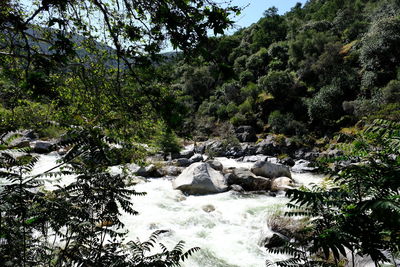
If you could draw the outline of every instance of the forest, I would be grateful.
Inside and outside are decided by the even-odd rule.
[[[399,266],[400,259],[400,0],[312,0],[297,4],[284,14],[280,14],[277,8],[265,6],[263,16],[251,26],[226,34],[246,7],[209,0],[39,0],[2,0],[0,4],[0,266],[338,266]],[[236,223],[236,218],[229,222],[221,207],[237,201],[257,210],[237,215],[261,233],[261,243],[251,235],[241,237],[252,244],[252,252],[236,260],[234,248],[221,256],[217,251],[224,244],[208,245],[205,232]],[[146,202],[160,201],[164,211],[172,212],[171,221],[190,215],[210,219],[185,229],[196,234],[194,240],[185,240],[177,226],[151,222],[145,227],[148,240],[135,239],[128,217],[158,217],[136,209]],[[304,175],[319,181],[311,184],[301,180]],[[269,215],[270,202],[280,207]],[[201,216],[192,209],[201,202]],[[164,199],[151,193],[163,189]],[[240,239],[238,228],[231,235]],[[257,223],[246,220],[261,217]],[[220,239],[231,238],[218,233]]]

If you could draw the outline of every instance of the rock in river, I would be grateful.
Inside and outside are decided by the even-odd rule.
[[[276,164],[266,161],[260,161],[255,163],[251,170],[255,175],[270,178],[275,178],[279,177],[284,176],[291,178],[291,174],[289,169],[287,166]]]
[[[201,195],[224,192],[228,190],[228,187],[225,181],[223,174],[213,169],[209,164],[205,163],[197,162],[199,163],[194,163],[184,170],[173,182],[173,188],[178,189],[185,193],[192,195]]]

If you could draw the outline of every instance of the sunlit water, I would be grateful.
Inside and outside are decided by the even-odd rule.
[[[284,259],[282,255],[268,254],[262,244],[263,239],[272,233],[267,224],[268,217],[283,210],[288,200],[281,193],[276,197],[252,194],[245,195],[230,191],[224,193],[202,196],[184,196],[179,190],[173,190],[170,180],[157,178],[135,186],[136,191],[148,192],[146,196],[133,198],[134,207],[139,212],[138,216],[124,215],[122,219],[129,231],[128,238],[135,240],[138,236],[141,241],[145,240],[153,231],[161,229],[171,231],[159,241],[171,247],[180,240],[185,240],[187,248],[196,246],[202,249],[184,262],[184,266],[190,267],[265,266],[265,259],[274,260]],[[298,183],[314,183],[321,180],[321,176],[306,174],[293,174],[294,180]],[[245,163],[225,158],[217,158],[226,168],[233,167],[251,167],[254,163]],[[211,204],[215,210],[208,213],[204,208]]]
[[[268,216],[284,211],[287,200],[282,193],[275,197],[257,194],[240,194],[232,191],[223,193],[203,196],[185,196],[179,191],[172,188],[171,179],[164,178],[152,179],[134,186],[135,190],[139,192],[147,192],[145,196],[132,196],[133,207],[140,213],[136,216],[123,214],[122,219],[128,231],[127,241],[139,239],[144,242],[155,230],[168,230],[169,232],[162,235],[159,241],[171,249],[180,239],[186,242],[185,248],[198,247],[202,249],[184,262],[183,266],[190,267],[224,267],[241,266],[245,267],[258,266],[265,266],[266,259],[273,260],[285,259],[284,255],[268,254],[262,244],[266,236],[271,236],[271,231],[267,226]],[[42,155],[33,172],[35,174],[41,173],[57,165],[58,156],[54,154]],[[307,184],[320,182],[322,177],[310,174],[292,174],[293,178],[297,184]],[[226,168],[235,167],[243,167],[250,168],[254,163],[238,162],[232,159],[222,158],[217,158]],[[74,176],[67,176],[54,182],[60,184],[68,184],[73,181]],[[46,182],[46,188],[52,188],[54,183]]]

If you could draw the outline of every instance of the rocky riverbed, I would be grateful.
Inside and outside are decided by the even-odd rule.
[[[224,153],[210,153],[217,156],[210,158],[209,150],[200,148],[219,141],[209,141],[202,144],[188,146],[177,155],[172,155],[165,161],[162,157],[156,156],[149,158],[146,166],[131,164],[111,167],[109,171],[117,173],[124,171],[129,174],[126,183],[139,192],[147,192],[146,196],[138,196],[131,198],[135,209],[140,213],[136,216],[123,214],[122,219],[129,233],[126,241],[137,239],[146,240],[155,230],[169,230],[159,240],[170,248],[181,240],[185,240],[187,248],[197,246],[202,248],[183,264],[192,267],[223,266],[264,266],[265,259],[274,260],[284,259],[286,255],[275,255],[267,252],[266,247],[280,246],[283,240],[304,226],[300,220],[287,219],[283,215],[287,201],[284,191],[301,185],[308,186],[313,183],[321,183],[323,176],[315,174],[316,169],[311,160],[295,158],[296,157],[279,158],[263,153],[227,157]],[[38,149],[33,151],[42,153],[33,173],[40,173],[53,167],[64,152],[57,149],[56,142],[46,142],[52,144],[46,151]],[[74,176],[64,176],[59,180],[46,183],[47,188],[51,188],[55,183],[67,184],[74,180]],[[30,146],[35,149],[36,144],[43,142],[32,137],[29,141]],[[228,152],[234,148],[225,148]]]

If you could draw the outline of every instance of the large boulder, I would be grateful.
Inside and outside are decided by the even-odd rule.
[[[291,174],[289,169],[287,166],[276,164],[266,161],[259,161],[255,163],[251,169],[251,170],[255,175],[270,178],[275,178],[284,176],[289,177],[291,178]]]
[[[240,142],[253,142],[257,141],[257,137],[254,128],[250,126],[239,126],[236,130],[236,136]]]
[[[259,177],[255,175],[250,171],[248,169],[242,168],[235,168],[232,173],[228,174],[227,175],[227,181],[229,185],[238,185],[242,187],[245,191],[255,191],[270,190],[271,186],[271,180],[263,177]]]
[[[198,162],[199,163],[194,163],[184,170],[173,182],[173,188],[178,189],[185,193],[192,195],[202,195],[223,192],[229,190],[225,180],[224,176],[219,172],[213,169],[210,165],[206,163]]]
[[[289,189],[293,188],[293,186],[294,184],[292,179],[287,177],[279,177],[272,180],[271,189],[271,191],[286,191]]]

